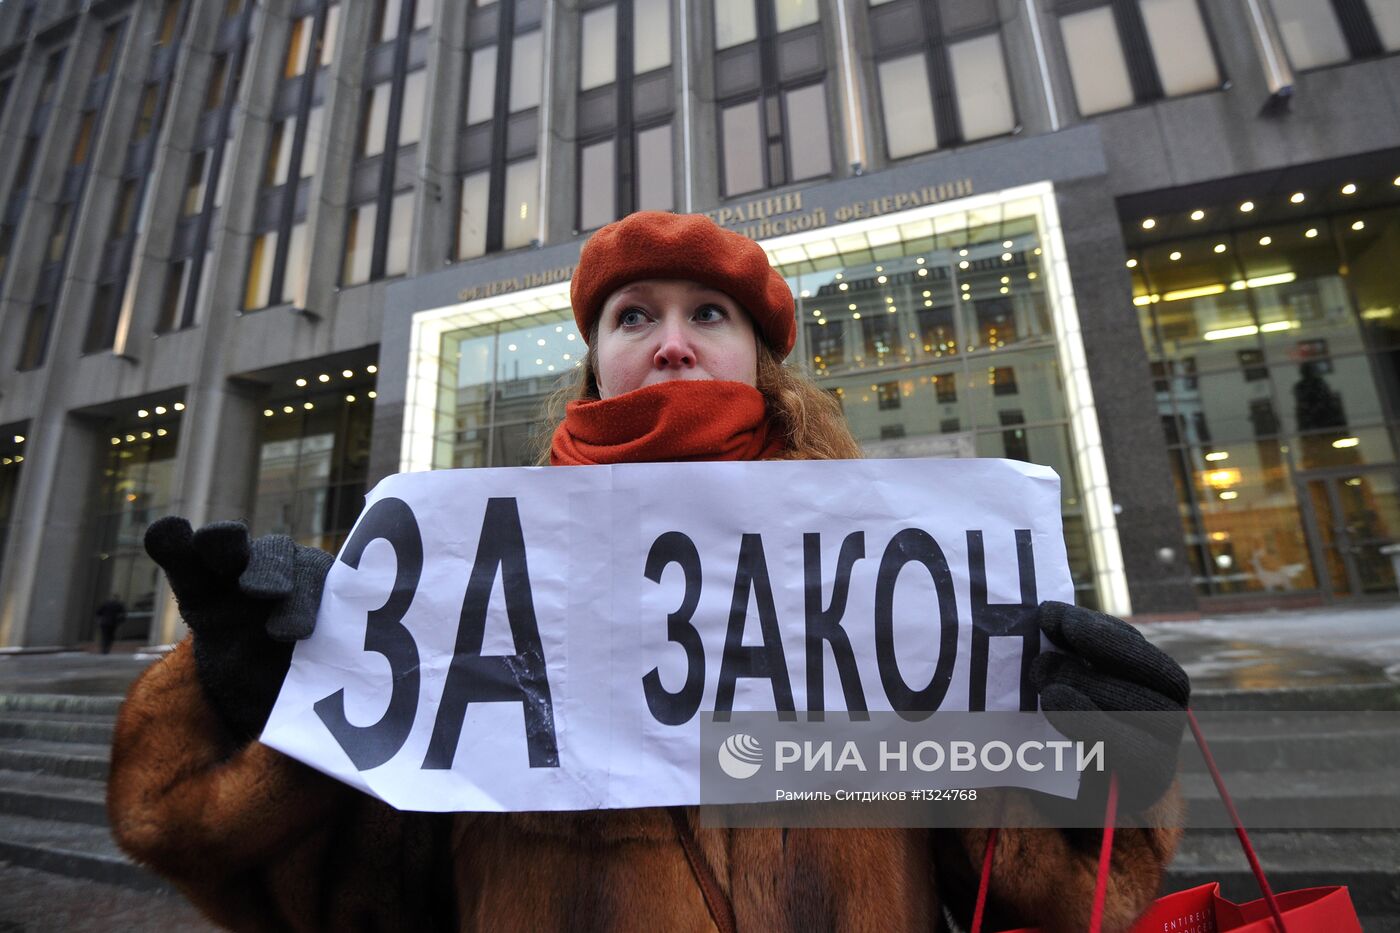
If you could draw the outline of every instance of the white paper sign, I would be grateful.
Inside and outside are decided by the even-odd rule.
[[[1061,527],[1059,479],[1049,467],[999,460],[866,460],[862,461],[633,464],[595,467],[475,469],[394,475],[377,484],[328,577],[314,636],[301,643],[261,741],[402,809],[445,811],[571,810],[699,804],[700,724],[708,711],[844,710],[855,696],[871,711],[1036,709],[1024,668],[1042,643],[1029,608],[1046,599],[1074,601]],[[1072,794],[1077,778],[1047,773],[1007,777],[1007,783]]]

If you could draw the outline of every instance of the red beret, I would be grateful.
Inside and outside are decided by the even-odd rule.
[[[571,302],[577,326],[586,340],[608,297],[626,284],[643,279],[679,279],[693,281],[720,290],[738,302],[750,316],[768,345],[783,358],[792,350],[796,336],[795,307],[792,292],[783,277],[770,265],[764,249],[751,239],[721,227],[703,215],[645,211],[632,214],[597,231],[584,246],[571,283]]]

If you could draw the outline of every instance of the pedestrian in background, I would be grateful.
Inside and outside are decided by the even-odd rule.
[[[118,593],[113,593],[110,598],[100,604],[96,611],[100,638],[100,652],[105,655],[110,653],[116,634],[126,617],[126,608]]]

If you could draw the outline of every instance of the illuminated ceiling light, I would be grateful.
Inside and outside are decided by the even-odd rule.
[[[167,409],[163,406],[156,406],[154,409],[155,414],[159,415],[163,415],[167,413]]]
[[[24,443],[26,438],[22,435],[17,434],[13,437],[15,444]]]
[[[1226,490],[1219,493],[1219,498],[1223,500],[1232,500],[1238,497],[1238,491],[1232,490]]]
[[[1203,338],[1208,341],[1227,339],[1244,336],[1252,336],[1258,333],[1258,327],[1254,325],[1243,325],[1235,327],[1208,331],[1203,334]]]
[[[800,292],[800,297],[807,298],[811,297],[811,293],[810,290],[805,290],[805,289]]]
[[[959,256],[964,257],[968,256],[968,250],[964,248],[959,250]]]
[[[1296,273],[1289,272],[1266,276],[1257,277],[1246,280],[1238,280],[1231,283],[1230,290],[1237,291],[1249,288],[1257,288],[1290,283],[1296,280]]]
[[[1007,252],[1008,253],[1003,253],[1001,258],[1003,262],[1010,262],[1013,258],[1011,253]]]
[[[1220,254],[1225,252],[1227,248],[1226,244],[1222,243],[1217,243],[1213,249],[1215,253]]]
[[[1000,294],[1005,294],[1009,293],[1009,287],[1003,285],[1000,289]]]
[[[303,404],[303,408],[306,410],[312,410],[314,407],[314,403],[308,401]]]
[[[377,399],[377,391],[372,390],[367,393],[368,398],[373,399]]]
[[[926,277],[928,274],[928,268],[919,268],[917,274],[921,277]]]
[[[1254,202],[1250,201],[1246,201],[1240,204],[1239,210],[1244,213],[1252,212],[1254,210],[1255,206]]]
[[[840,281],[843,277],[843,273],[838,272],[834,274],[834,279]]]
[[[1179,261],[1182,257],[1182,253],[1179,251],[1173,251],[1169,256],[1170,261]]]
[[[135,435],[131,434],[124,435],[127,442],[134,442],[136,439]]]
[[[919,265],[923,265],[925,262],[925,257],[917,257],[915,261]]]
[[[269,408],[264,410],[265,417],[272,417],[275,413],[273,409]]]
[[[962,296],[963,301],[967,301],[971,299],[971,298],[970,294],[966,293],[965,292]]]
[[[894,300],[892,296],[887,296],[886,298],[887,304],[893,304]]]
[[[1342,449],[1353,448],[1359,446],[1359,438],[1353,436],[1349,437],[1340,438],[1332,442],[1333,448]]]
[[[1129,258],[1126,263],[1126,267],[1131,269],[1138,267],[1138,260],[1135,258]]]
[[[1156,294],[1144,295],[1134,297],[1133,302],[1135,306],[1141,307],[1160,302],[1161,296]]]
[[[854,320],[861,320],[861,315],[858,311],[852,314]]]
[[[1305,200],[1305,194],[1302,192],[1295,192],[1289,199],[1292,204],[1302,204]]]
[[[342,371],[342,376],[345,378],[352,378],[354,374],[352,369],[346,369]]]
[[[875,271],[878,273],[883,272],[883,266],[879,265],[875,266]]]
[[[543,361],[542,358],[538,358],[534,361],[536,365],[543,365]]]
[[[323,373],[318,376],[318,381],[322,383],[326,383],[330,381],[330,375]]]
[[[1141,223],[1142,229],[1149,230],[1155,228],[1157,221],[1153,218],[1145,218]]]
[[[848,310],[852,311],[856,311],[858,308],[857,304],[852,303],[848,305]]]
[[[145,409],[140,409],[137,413],[139,418],[145,418],[149,416],[149,412]]]
[[[1220,294],[1227,290],[1225,284],[1217,283],[1211,285],[1194,288],[1170,291],[1162,295],[1162,301],[1170,302]]]
[[[1398,176],[1394,179],[1393,183],[1395,186],[1400,187],[1400,176]]]
[[[1003,248],[1008,250],[1012,248],[1014,244],[1012,240],[1007,240],[1003,242]]]
[[[883,275],[879,275],[877,278],[877,283],[881,284],[885,284],[887,281],[887,277]]]
[[[1360,231],[1364,229],[1365,225],[1364,221],[1358,220],[1351,225],[1351,229],[1354,231]]]
[[[537,339],[537,345],[542,347],[546,345],[546,340],[542,338]]]
[[[141,438],[145,440],[151,439],[152,435],[150,431],[146,431],[141,433]]]
[[[377,365],[371,364],[366,367],[366,373],[373,374],[377,373]]]
[[[1002,276],[1000,280],[1002,284],[1009,284],[1010,280],[1010,276]]]
[[[304,378],[298,378],[295,383],[297,387],[305,387],[307,384],[307,380]]]
[[[969,283],[965,282],[961,284],[961,289],[964,291],[969,291],[971,287]],[[926,291],[924,295],[929,295]]]
[[[933,303],[932,300],[926,299],[924,302],[924,306],[927,307],[932,307]]]
[[[516,344],[512,343],[508,345],[508,350],[512,352],[517,351],[518,348]]]
[[[555,332],[558,333],[562,333],[563,329],[562,325],[560,325],[555,327]]]
[[[1272,244],[1272,237],[1266,235],[1260,238],[1259,245],[1267,247]]]
[[[159,428],[156,432],[157,436],[163,437],[167,435],[167,429],[163,428]]]
[[[1038,272],[1032,271],[1027,274],[1027,278],[1030,280],[1036,280],[1038,277]]]
[[[1033,251],[1034,255],[1038,256],[1042,255],[1042,250],[1040,247],[1036,247]]]
[[[846,291],[848,287],[847,283],[841,282],[838,286],[839,290]]]
[[[1344,195],[1349,196],[1355,194],[1357,190],[1357,186],[1353,183],[1348,183],[1342,187],[1341,192]]]
[[[1197,209],[1190,214],[1190,219],[1197,222],[1203,220],[1205,216],[1205,212],[1203,210]]]
[[[1229,458],[1230,454],[1224,451],[1216,451],[1206,454],[1204,460],[1212,462],[1216,462],[1225,460]]]
[[[576,339],[576,335],[574,333],[570,333],[565,336],[568,341],[573,341]]]
[[[931,298],[931,291],[926,290],[922,292],[921,297],[927,298]]]
[[[283,412],[287,414],[291,414],[294,410],[292,406],[288,405],[283,407]]]
[[[959,263],[959,268],[965,270],[969,268],[971,264],[966,260],[964,260]]]
[[[120,437],[112,437],[110,440],[112,445],[118,445],[122,442]]]
[[[174,411],[182,411],[186,408],[183,402],[177,402],[173,404]]]
[[[1318,228],[1309,228],[1305,233],[1305,237],[1310,239],[1318,236]]]

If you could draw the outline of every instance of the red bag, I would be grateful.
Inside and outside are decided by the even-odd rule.
[[[1175,933],[1363,933],[1358,917],[1346,886],[1314,887],[1275,895],[1270,887],[1194,714],[1187,710],[1189,724],[1264,897],[1242,905],[1221,897],[1218,883],[1210,883],[1159,898],[1134,924],[1130,933],[1160,933],[1165,930]],[[1100,933],[1118,797],[1117,778],[1111,774],[1089,931]],[[998,832],[995,828],[989,831],[970,933],[980,933]],[[1039,933],[1038,928],[1024,928],[1003,933]]]

